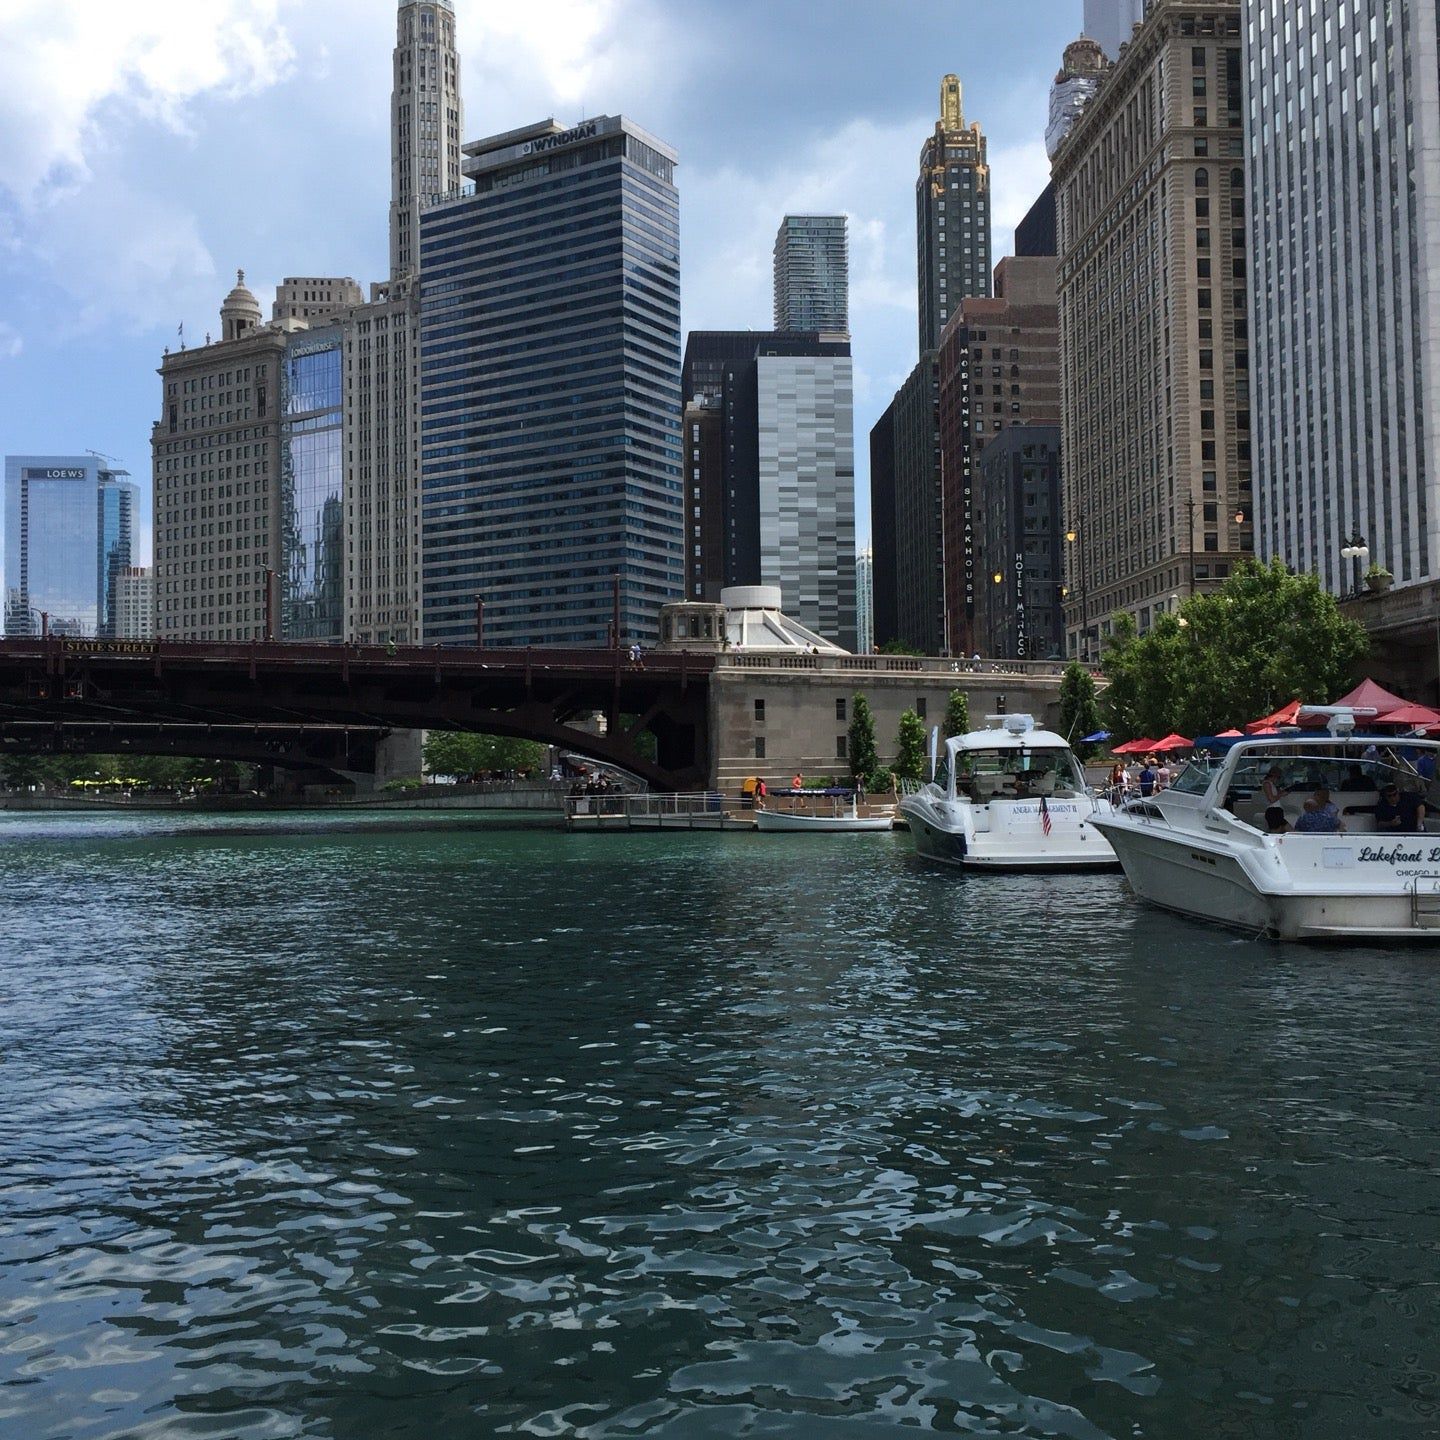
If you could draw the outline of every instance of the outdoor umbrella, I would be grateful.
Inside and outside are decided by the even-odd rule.
[[[1279,726],[1295,724],[1302,701],[1295,699],[1271,714],[1251,722],[1245,726],[1246,733],[1251,735],[1263,732],[1272,731]]]
[[[1373,708],[1379,716],[1400,708],[1409,703],[1403,698],[1387,690],[1368,676],[1360,685],[1333,703],[1338,707],[1349,707],[1358,709]]]
[[[1236,739],[1243,738],[1244,732],[1238,729],[1230,728],[1217,734],[1214,738],[1221,739]]]
[[[1192,748],[1194,742],[1190,739],[1173,732],[1171,734],[1156,742],[1151,745],[1151,750],[1158,754],[1176,750]]]
[[[1149,753],[1154,747],[1152,740],[1140,738],[1114,747],[1112,753],[1117,755]]]
[[[1095,743],[1102,742],[1110,738],[1111,732],[1101,730],[1089,735],[1082,737],[1081,743]],[[1434,723],[1440,723],[1440,715],[1437,715]]]
[[[1405,704],[1391,711],[1378,715],[1370,724],[1398,725],[1407,727],[1440,725],[1440,712],[1420,704]]]

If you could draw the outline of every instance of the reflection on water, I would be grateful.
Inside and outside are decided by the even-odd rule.
[[[866,1437],[921,1432],[1062,1437],[1433,1435],[1437,1421],[1435,1010],[1440,968],[1422,952],[1301,951],[1237,940],[1135,906],[1118,879],[961,877],[917,865],[904,837],[574,836],[537,829],[295,822],[258,834],[249,822],[30,817],[0,824],[0,1094],[0,1435],[91,1437],[445,1435]]]

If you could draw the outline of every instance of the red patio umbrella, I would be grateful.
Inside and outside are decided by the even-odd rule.
[[[1139,738],[1111,748],[1112,753],[1118,755],[1138,754],[1147,753],[1153,749],[1153,742],[1148,739]]]
[[[1252,735],[1284,725],[1295,725],[1302,701],[1295,699],[1271,714],[1246,724],[1245,733]]]
[[[1405,704],[1389,712],[1380,714],[1370,723],[1411,727],[1440,725],[1440,712],[1420,704]]]
[[[1214,738],[1220,739],[1225,738],[1243,738],[1244,732],[1235,728],[1232,728],[1219,732]]]
[[[1155,742],[1150,746],[1151,750],[1157,754],[1177,750],[1192,748],[1194,741],[1178,734],[1173,732],[1160,740]]]

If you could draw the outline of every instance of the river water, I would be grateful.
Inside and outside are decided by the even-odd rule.
[[[1440,1119],[1436,1103],[1440,956],[1419,951],[1297,949],[1239,939],[1143,909],[1114,877],[963,877],[920,866],[902,836],[580,836],[492,819],[22,817],[0,821],[0,1435],[19,1437],[553,1436],[866,1437],[942,1434],[1075,1437],[1381,1437],[1440,1434]]]

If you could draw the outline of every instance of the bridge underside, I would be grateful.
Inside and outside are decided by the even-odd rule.
[[[257,727],[293,733],[326,728],[339,734],[427,728],[481,732],[557,745],[628,770],[660,789],[679,790],[703,787],[708,771],[708,658],[683,654],[648,656],[638,665],[618,652],[407,649],[276,644],[206,645],[60,640],[0,641],[0,745],[43,728],[93,737],[118,727],[134,727],[132,753],[192,753],[168,748],[167,730],[215,727],[214,733]],[[590,722],[597,713],[605,718],[605,734],[595,734]]]

